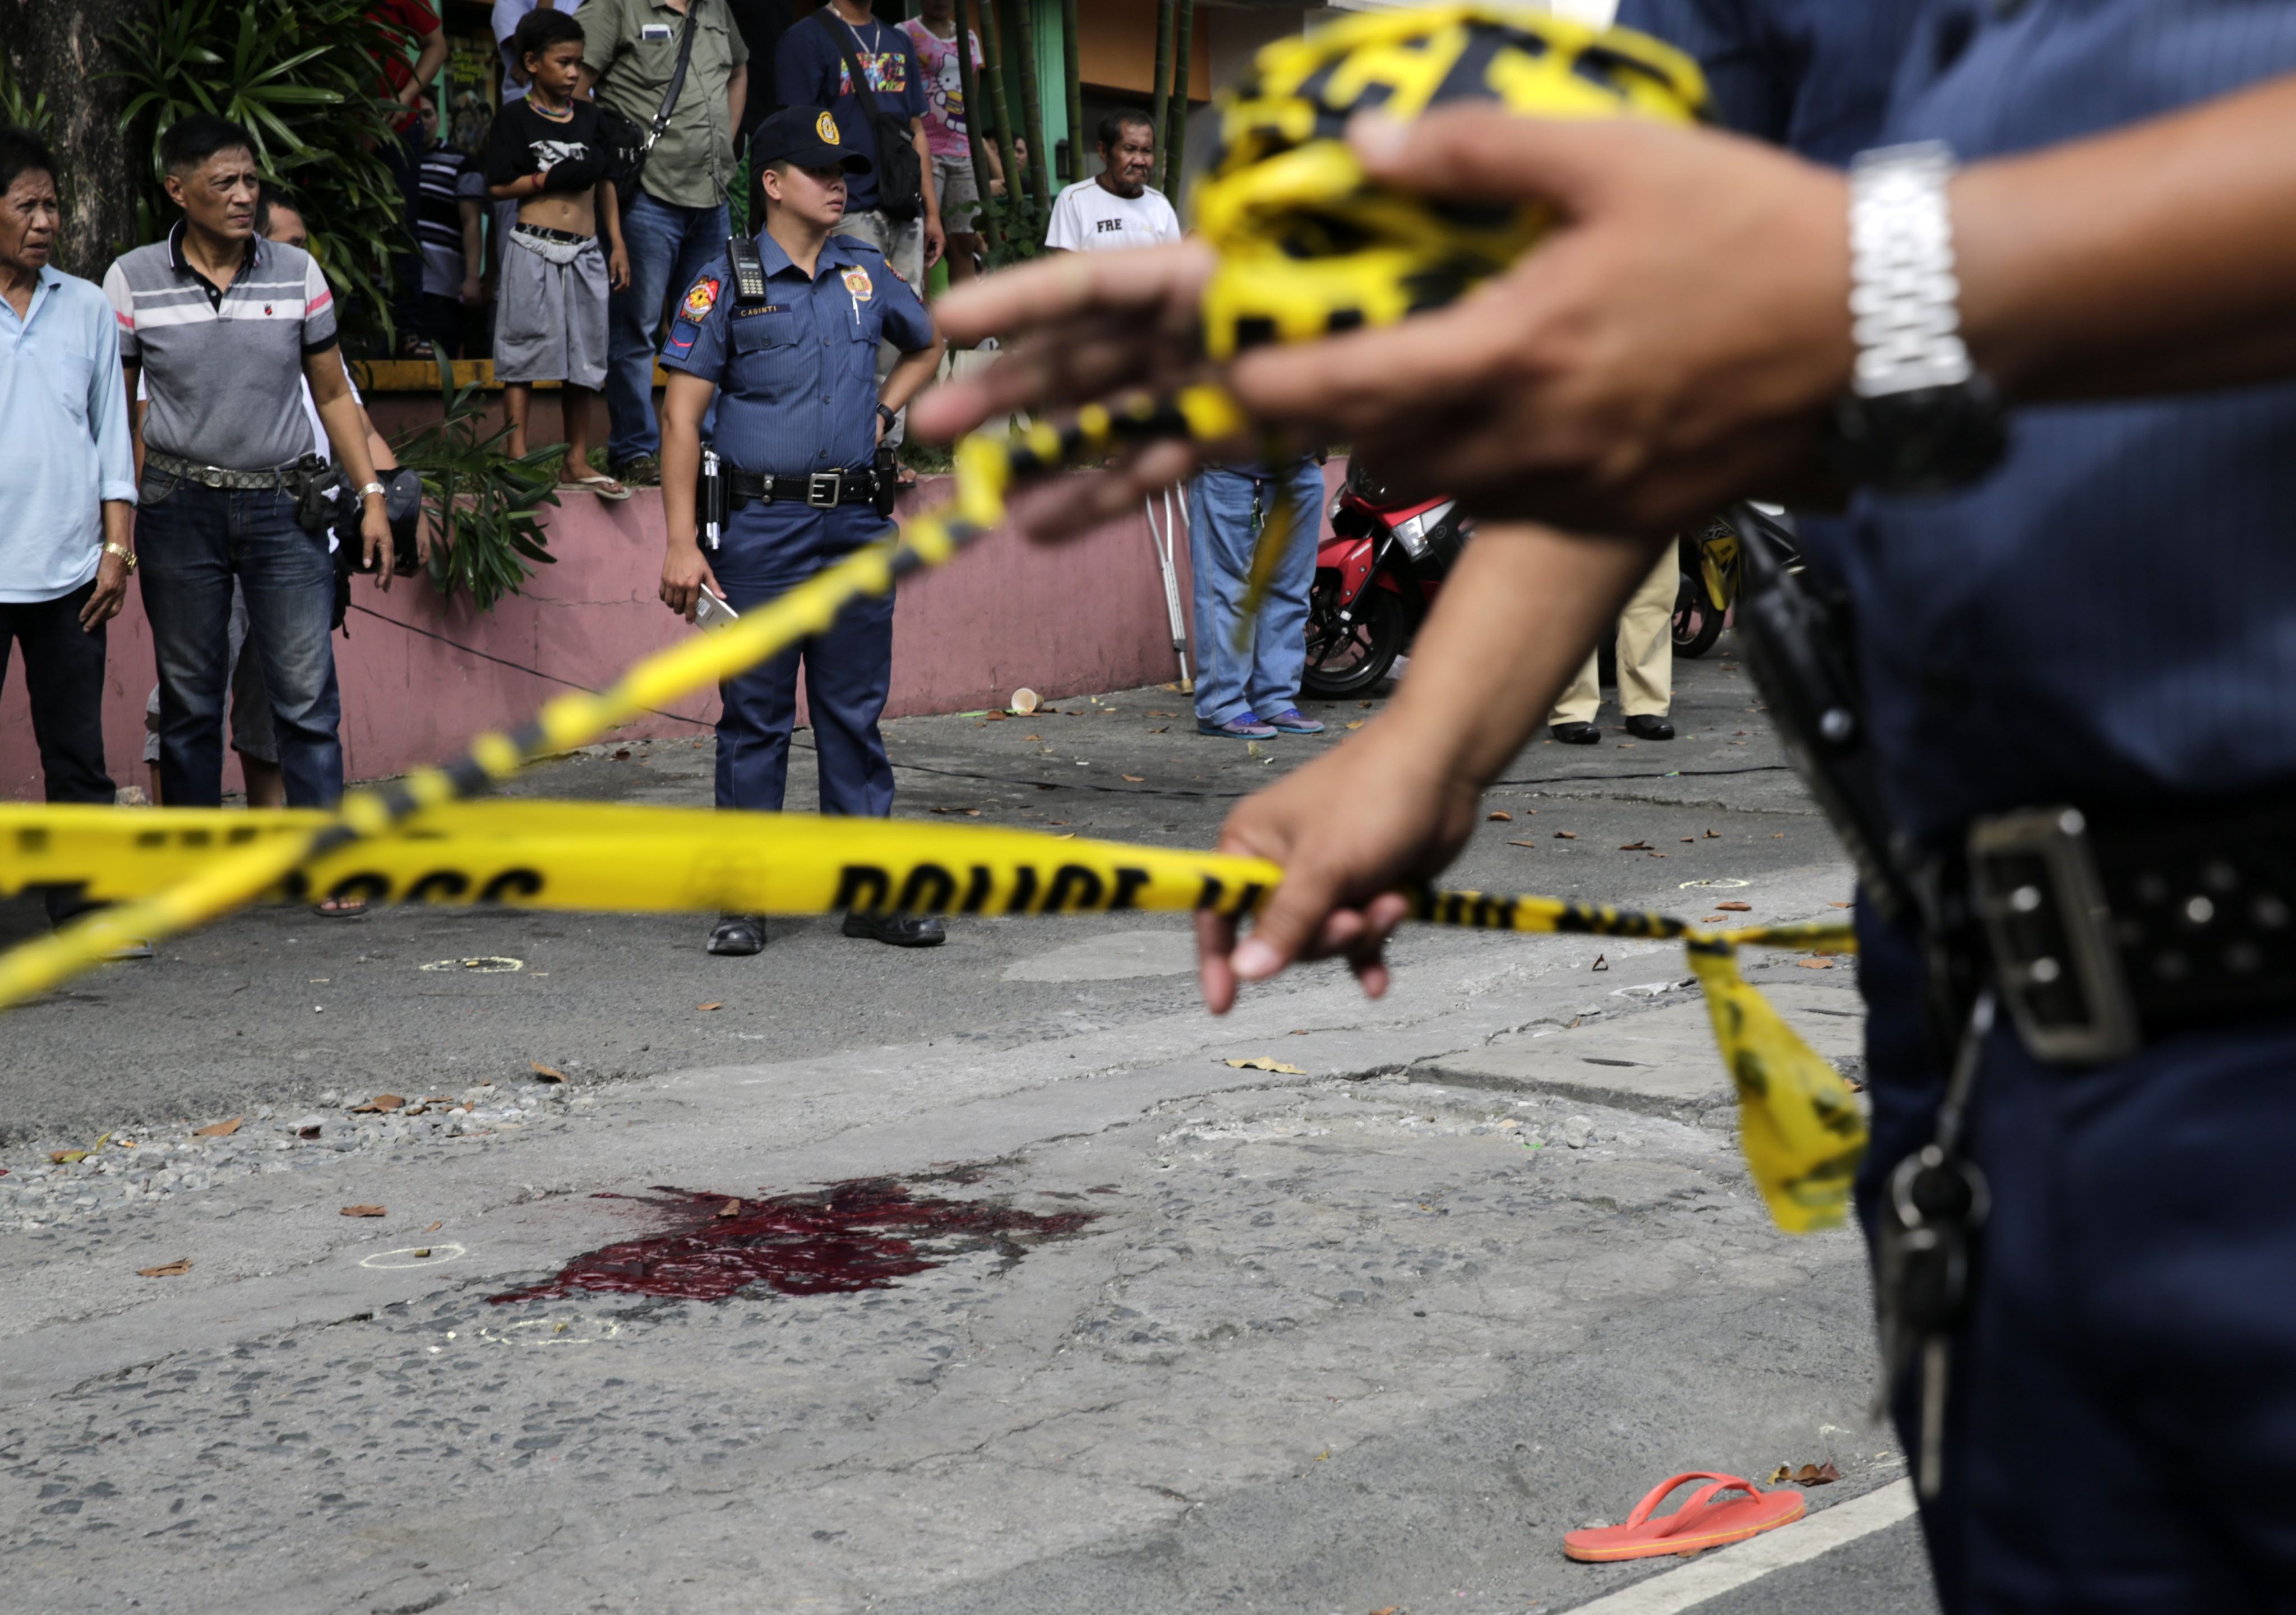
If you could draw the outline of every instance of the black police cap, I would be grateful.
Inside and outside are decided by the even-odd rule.
[[[786,161],[808,168],[842,168],[849,174],[864,174],[871,171],[871,160],[842,143],[841,133],[831,111],[816,106],[791,106],[777,111],[759,124],[751,138],[752,162],[760,167]]]

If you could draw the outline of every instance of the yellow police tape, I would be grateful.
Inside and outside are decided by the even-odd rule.
[[[333,848],[282,876],[266,896],[615,912],[729,911],[808,915],[845,910],[1001,915],[1203,910],[1241,916],[1256,911],[1282,878],[1279,866],[1259,859],[986,827],[545,801],[492,801],[439,806],[414,822]],[[1797,1234],[1839,1222],[1866,1133],[1848,1086],[1737,974],[1734,949],[1744,944],[1837,954],[1855,946],[1849,927],[1837,922],[1705,931],[1668,916],[1539,898],[1434,890],[1417,898],[1416,918],[1450,927],[1685,940],[1741,1104],[1742,1142],[1751,1169],[1779,1226]],[[167,895],[212,873],[219,857],[298,853],[332,822],[323,812],[190,810],[148,813],[102,808],[0,806],[0,896],[33,885],[84,882],[90,897],[127,904]]]

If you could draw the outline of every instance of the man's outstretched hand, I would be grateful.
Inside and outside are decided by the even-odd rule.
[[[1845,182],[1839,175],[1738,137],[1630,120],[1565,123],[1463,107],[1405,124],[1359,117],[1349,134],[1371,174],[1400,188],[1455,200],[1546,205],[1556,219],[1547,237],[1510,270],[1452,304],[1390,326],[1246,354],[1225,378],[1254,418],[1293,442],[1348,442],[1401,492],[1453,493],[1477,514],[1528,517],[1584,530],[1661,531],[1743,493],[1777,487],[1809,471],[1822,409],[1845,385],[1851,365]],[[926,396],[913,416],[926,436],[949,437],[1012,410],[1054,411],[1144,388],[1161,391],[1204,372],[1196,309],[1214,259],[1193,242],[1141,252],[1077,255],[980,280],[937,306],[945,331],[960,343],[995,334],[1011,345],[996,364]],[[1029,512],[1034,535],[1060,537],[1133,508],[1144,493],[1193,469],[1194,455],[1168,447],[1127,458],[1099,479],[1075,480]]]
[[[1233,1007],[1240,982],[1265,980],[1294,962],[1344,956],[1370,996],[1381,996],[1389,983],[1383,949],[1388,935],[1409,913],[1408,889],[1447,866],[1474,829],[1480,796],[1475,783],[1435,771],[1404,728],[1383,717],[1343,745],[1243,800],[1227,818],[1218,848],[1220,852],[1266,858],[1283,865],[1284,879],[1241,943],[1234,920],[1205,911],[1197,915],[1200,982],[1207,1004],[1217,1014]]]

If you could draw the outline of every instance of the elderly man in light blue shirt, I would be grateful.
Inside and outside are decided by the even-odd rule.
[[[99,287],[56,270],[50,263],[60,219],[53,157],[38,137],[21,128],[0,128],[0,496],[9,518],[0,531],[0,680],[4,678],[12,646],[20,648],[48,801],[111,804],[116,792],[104,764],[101,715],[107,624],[120,610],[135,561],[131,545],[136,484],[114,314]],[[84,906],[74,889],[48,892],[50,917],[60,921]]]

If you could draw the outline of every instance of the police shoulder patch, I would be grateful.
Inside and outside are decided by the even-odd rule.
[[[695,283],[685,297],[680,308],[680,317],[699,324],[708,316],[717,302],[721,288],[721,282],[717,276],[706,276]]]

